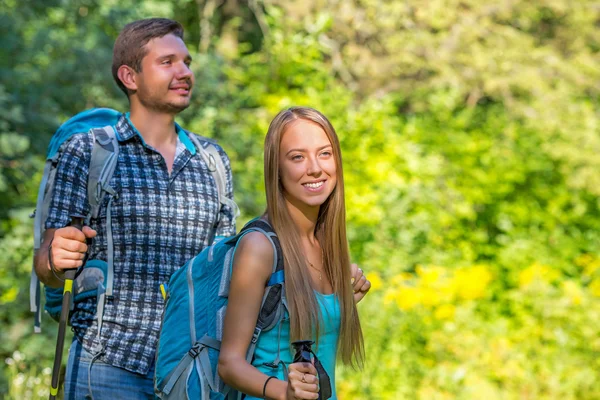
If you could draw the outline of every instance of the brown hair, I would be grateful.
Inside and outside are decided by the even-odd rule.
[[[266,213],[280,241],[284,258],[285,285],[290,317],[290,331],[291,341],[304,340],[319,331],[321,317],[316,297],[307,273],[308,265],[300,245],[300,234],[295,224],[290,223],[291,217],[287,208],[281,183],[279,179],[280,143],[283,134],[291,122],[301,119],[316,123],[323,129],[332,145],[337,173],[337,183],[333,191],[320,208],[315,229],[315,235],[323,250],[323,260],[325,272],[339,301],[341,314],[340,333],[338,340],[338,354],[344,363],[361,366],[364,360],[364,346],[362,332],[352,288],[349,250],[346,235],[346,223],[344,187],[340,144],[336,132],[327,118],[316,110],[306,107],[294,107],[281,111],[271,122],[265,141],[265,153],[264,166],[267,207]]]
[[[118,70],[120,66],[125,65],[129,66],[137,72],[141,71],[142,60],[147,53],[146,45],[150,40],[172,34],[183,40],[184,29],[181,24],[174,20],[163,18],[152,18],[135,21],[126,25],[120,33],[115,42],[113,50],[112,72],[113,77],[117,84],[126,95],[130,95],[127,89],[118,77]]]

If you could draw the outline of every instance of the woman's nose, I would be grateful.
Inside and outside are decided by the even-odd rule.
[[[322,171],[321,165],[320,164],[318,158],[314,157],[313,157],[308,158],[307,174],[310,175],[319,175]]]

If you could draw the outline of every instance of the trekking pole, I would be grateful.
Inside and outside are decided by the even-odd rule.
[[[60,369],[61,369],[65,335],[69,315],[72,296],[72,290],[73,282],[78,268],[64,270],[65,276],[63,296],[61,312],[59,323],[54,362],[52,373],[50,393],[49,400],[55,400],[58,393]],[[71,225],[81,231],[83,227],[83,217],[71,217]]]
[[[330,379],[327,373],[319,360],[316,356],[311,347],[314,341],[303,341],[291,342],[296,352],[292,363],[300,362],[313,363],[311,359],[311,353],[314,357],[314,365],[318,373],[319,387],[318,400],[326,400],[330,398],[332,394]]]
[[[299,362],[304,362],[311,363],[311,354],[312,350],[311,347],[314,342],[312,341],[297,341],[292,343],[292,345],[296,352],[293,361],[294,363]]]

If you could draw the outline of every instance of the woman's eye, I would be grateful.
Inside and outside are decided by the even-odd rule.
[[[294,155],[293,157],[292,155],[292,160],[297,161],[297,160],[301,160],[302,159],[302,155]]]
[[[320,154],[323,156],[328,157],[332,155],[333,154],[329,151],[325,151]]]

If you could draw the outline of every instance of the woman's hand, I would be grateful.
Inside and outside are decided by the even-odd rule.
[[[371,283],[366,277],[363,273],[362,269],[358,268],[357,264],[352,263],[351,266],[351,270],[353,282],[354,298],[355,304],[361,301],[371,288]]]
[[[289,365],[288,376],[288,388],[286,398],[288,400],[299,400],[318,399],[318,380],[316,368],[311,363],[305,362],[298,362]]]

